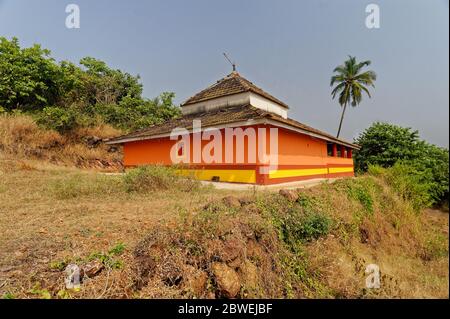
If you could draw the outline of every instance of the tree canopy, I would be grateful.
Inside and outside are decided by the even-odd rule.
[[[21,48],[17,38],[7,39],[0,36],[0,109],[8,112],[12,111],[31,112],[37,117],[39,123],[59,131],[66,131],[81,125],[92,125],[99,120],[125,130],[133,130],[164,121],[180,114],[179,108],[173,105],[174,93],[166,92],[153,99],[147,99],[142,96],[143,88],[139,76],[134,76],[120,70],[110,68],[106,63],[92,57],[86,57],[80,60],[79,65],[68,61],[56,62],[51,56],[51,52],[36,44],[29,48]]]
[[[338,103],[343,107],[337,135],[339,137],[347,105],[350,104],[355,108],[362,100],[362,93],[365,92],[370,99],[371,95],[367,87],[368,86],[374,87],[374,82],[376,79],[376,73],[370,70],[362,72],[363,68],[370,65],[372,61],[357,62],[355,57],[350,56],[343,64],[336,67],[332,73],[337,73],[331,77],[330,86],[336,85],[333,89],[331,93],[333,99],[339,94]]]
[[[430,200],[433,202],[440,202],[448,197],[449,187],[449,150],[442,148],[428,143],[420,139],[418,131],[403,127],[387,123],[376,122],[366,130],[354,141],[362,147],[354,156],[355,162],[355,169],[360,172],[364,172],[368,170],[370,166],[380,166],[384,168],[394,167],[396,172],[408,173],[413,179],[429,189]]]

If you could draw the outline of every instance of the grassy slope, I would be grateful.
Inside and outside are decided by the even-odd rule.
[[[16,160],[21,159],[34,159],[53,163],[64,166],[75,166],[81,168],[94,168],[109,171],[116,171],[122,167],[120,150],[113,152],[107,151],[111,148],[101,144],[95,145],[90,145],[84,139],[93,137],[101,139],[120,135],[122,132],[108,125],[104,125],[91,128],[81,128],[66,135],[62,135],[57,132],[38,127],[34,121],[30,116],[22,115],[0,115],[0,153],[3,158],[8,158]]]
[[[208,188],[187,190],[172,180],[165,191],[160,183],[157,190],[143,192],[129,192],[148,180],[134,177],[127,179],[117,176],[106,176],[93,170],[84,170],[69,167],[77,164],[66,153],[50,150],[66,167],[50,164],[47,150],[39,160],[29,160],[26,152],[19,152],[43,140],[42,135],[47,133],[34,128],[35,139],[23,132],[19,141],[15,135],[16,150],[7,149],[4,135],[0,161],[0,292],[4,297],[55,298],[208,297],[220,297],[226,294],[220,286],[216,271],[217,265],[226,265],[238,276],[234,279],[240,288],[236,297],[308,297],[346,298],[385,297],[433,297],[448,298],[448,214],[429,210],[417,213],[379,177],[366,176],[294,192],[295,202],[276,193],[220,191]],[[80,292],[64,290],[64,266],[71,261],[83,266],[90,257],[103,261],[108,267],[97,276],[84,281]],[[365,267],[371,263],[379,264],[382,274],[382,289],[365,290]]]

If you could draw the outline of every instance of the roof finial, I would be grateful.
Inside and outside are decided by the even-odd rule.
[[[226,53],[223,53],[223,54],[228,61],[232,66],[233,70],[233,72],[236,72],[236,64],[233,62],[231,60]]]

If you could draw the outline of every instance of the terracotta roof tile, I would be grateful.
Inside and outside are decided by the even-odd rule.
[[[285,103],[279,100],[255,85],[251,82],[241,76],[235,70],[231,73],[214,84],[209,87],[186,100],[182,105],[182,106],[191,104],[216,98],[224,96],[246,92],[252,92],[260,95],[286,108],[289,108]]]
[[[273,113],[267,112],[247,104],[245,105],[237,106],[200,113],[188,115],[140,130],[129,134],[106,140],[107,144],[119,144],[128,141],[149,139],[159,135],[169,134],[173,129],[178,128],[192,129],[193,125],[193,120],[201,120],[202,128],[213,127],[221,125],[247,121],[251,120],[266,119],[285,124],[289,126],[303,130],[314,134],[337,143],[346,145],[355,148],[359,148],[359,146],[354,144],[337,138],[329,134],[301,123],[292,119],[286,119]]]

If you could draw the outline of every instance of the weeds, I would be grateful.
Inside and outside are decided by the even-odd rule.
[[[110,269],[122,269],[123,267],[123,262],[119,259],[116,257],[121,255],[125,249],[125,245],[122,243],[118,243],[107,252],[108,253],[102,252],[96,252],[92,253],[88,256],[87,260],[90,261],[96,260],[100,262],[106,267]]]
[[[188,177],[182,177],[177,174],[177,168],[173,167],[167,167],[159,165],[155,165],[153,166],[143,166],[128,171],[123,178],[125,189],[128,192],[150,192],[158,190],[165,190],[174,189],[189,192],[199,189],[200,183],[192,178]]]
[[[56,198],[62,200],[73,199],[85,196],[115,196],[120,195],[124,196],[130,193],[135,194],[147,194],[158,191],[171,191],[194,192],[200,188],[200,182],[191,178],[179,176],[177,173],[176,168],[159,166],[146,166],[130,170],[122,176],[111,176],[85,173],[69,174],[54,180],[49,185],[49,192],[53,194]]]
[[[29,293],[37,296],[37,298],[44,299],[51,299],[52,297],[50,292],[46,289],[42,289],[40,285],[41,284],[35,284],[35,285],[30,291],[29,289]]]

